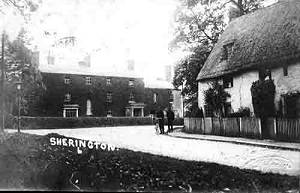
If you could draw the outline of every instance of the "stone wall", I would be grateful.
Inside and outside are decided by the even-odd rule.
[[[134,95],[134,100],[137,102],[144,102],[144,84],[143,79],[139,78],[115,77],[111,77],[111,86],[106,85],[106,76],[94,76],[86,75],[70,74],[48,73],[42,73],[43,79],[47,89],[46,93],[43,99],[43,103],[41,106],[41,116],[55,116],[59,117],[62,116],[62,110],[64,103],[65,105],[64,98],[65,94],[70,93],[71,95],[71,99],[70,104],[79,104],[79,116],[86,116],[87,99],[91,100],[92,112],[93,116],[106,116],[108,110],[112,110],[112,116],[125,116],[125,109],[128,104],[129,98],[131,91]],[[106,99],[108,92],[112,93],[112,102],[108,103]],[[85,78],[88,76],[92,79],[92,85],[86,85]],[[70,77],[71,83],[67,84],[64,83],[64,79],[66,75]],[[134,80],[134,87],[129,86],[129,80]]]

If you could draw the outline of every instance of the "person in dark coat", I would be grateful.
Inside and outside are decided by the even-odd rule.
[[[173,132],[173,122],[175,118],[175,115],[171,108],[169,108],[167,112],[167,120],[168,128],[168,132]]]
[[[158,120],[160,131],[161,134],[164,134],[164,113],[161,109],[157,111],[157,115],[156,116]]]

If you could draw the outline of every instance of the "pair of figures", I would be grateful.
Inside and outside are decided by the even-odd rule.
[[[160,134],[164,134],[165,133],[164,128],[164,111],[160,109],[156,112],[156,116],[158,124],[159,130],[160,130]],[[167,114],[167,120],[168,128],[167,132],[172,132],[173,130],[173,123],[175,116],[174,117],[174,112],[169,108],[167,111],[166,116]]]

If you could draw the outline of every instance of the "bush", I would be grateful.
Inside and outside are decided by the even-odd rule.
[[[74,118],[52,117],[21,117],[21,129],[45,129],[68,128],[78,128],[95,127],[118,126],[143,125],[153,125],[152,117],[82,117]],[[17,117],[10,116],[6,118],[6,128],[16,129],[17,123]],[[183,125],[183,118],[176,118],[174,121],[174,125]]]
[[[273,117],[275,114],[275,108],[274,104],[275,94],[275,85],[273,81],[273,80],[259,80],[252,83],[251,89],[252,101],[254,109],[254,112],[257,117]]]
[[[237,112],[231,113],[227,116],[229,117],[250,117],[250,109],[247,107],[241,107]]]

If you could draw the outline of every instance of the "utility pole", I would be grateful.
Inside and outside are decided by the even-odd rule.
[[[4,53],[4,46],[5,36],[5,32],[3,29],[2,34],[2,44],[1,59],[1,130],[0,132],[4,132],[5,122],[5,90],[5,70]]]

